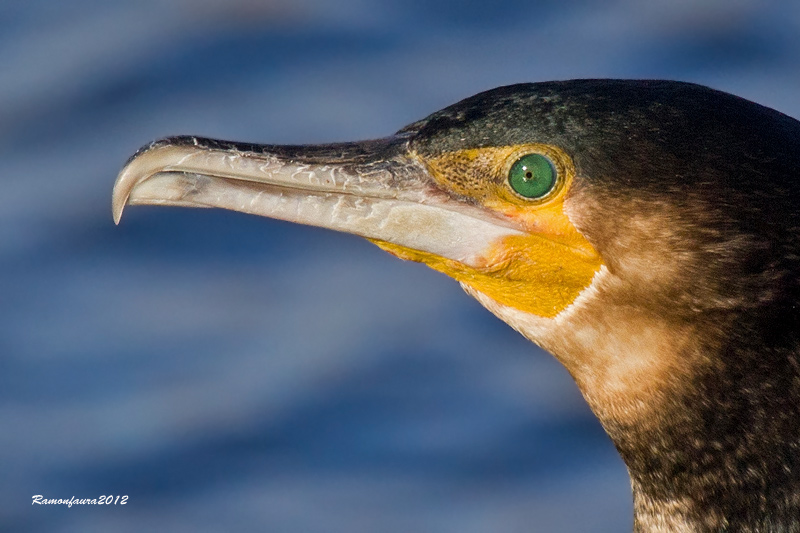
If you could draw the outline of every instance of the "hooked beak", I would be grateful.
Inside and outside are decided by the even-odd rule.
[[[506,236],[523,235],[513,222],[454,197],[437,185],[422,162],[409,151],[408,135],[398,135],[380,140],[326,145],[292,146],[242,144],[195,137],[174,137],[154,142],[144,147],[129,160],[116,181],[112,200],[114,221],[118,224],[125,204],[147,204],[222,208],[351,233],[376,241],[381,241],[455,261],[471,267],[485,267],[484,251]]]

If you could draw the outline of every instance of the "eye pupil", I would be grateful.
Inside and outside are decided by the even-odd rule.
[[[519,158],[512,166],[509,172],[509,184],[516,193],[526,198],[533,199],[540,199],[548,195],[555,187],[557,183],[557,174],[554,166],[548,158],[540,154],[528,154]]]

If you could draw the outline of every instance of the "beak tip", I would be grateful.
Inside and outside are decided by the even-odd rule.
[[[194,137],[185,136],[164,138],[150,143],[140,148],[126,163],[120,172],[113,187],[112,198],[112,216],[114,223],[118,226],[125,206],[130,202],[136,188],[151,177],[172,164],[179,164],[188,156],[200,151],[198,138]]]
[[[112,217],[115,225],[119,225],[122,214],[125,207],[128,202],[131,191],[129,187],[124,186],[125,182],[122,178],[123,171],[115,184],[112,194]]]

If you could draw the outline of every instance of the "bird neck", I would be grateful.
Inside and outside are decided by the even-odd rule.
[[[679,389],[661,390],[649,420],[622,420],[608,416],[600,418],[627,466],[631,477],[635,514],[635,532],[681,531],[800,531],[800,368],[796,343],[784,336],[780,338],[740,338],[717,347],[715,352],[706,352],[707,366],[695,367],[695,374],[680,378],[685,382]]]
[[[665,314],[610,304],[589,292],[568,312],[548,321],[504,306],[479,293],[471,292],[480,302],[520,332],[555,355],[572,374],[587,401],[611,437],[628,468],[632,483],[636,533],[687,531],[800,531],[800,317],[789,307],[665,320]]]

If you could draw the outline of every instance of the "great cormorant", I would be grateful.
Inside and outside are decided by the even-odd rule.
[[[482,304],[529,339],[551,352],[566,366],[626,462],[632,480],[636,531],[800,531],[800,177],[800,122],[745,99],[693,84],[663,81],[575,80],[501,87],[461,101],[378,141],[312,146],[255,145],[182,136],[161,140],[142,148],[124,167],[114,189],[113,212],[117,222],[126,203],[220,207],[358,234],[401,258],[422,262],[457,279]]]

